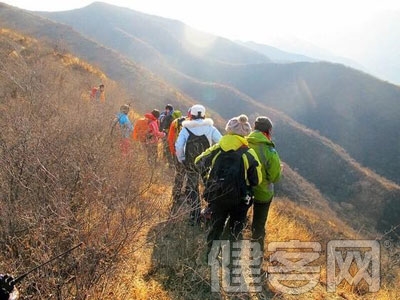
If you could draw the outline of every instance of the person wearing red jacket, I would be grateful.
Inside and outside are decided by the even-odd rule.
[[[149,165],[153,165],[157,162],[158,154],[158,143],[160,139],[165,137],[166,134],[164,132],[160,132],[159,127],[159,123],[158,119],[160,114],[159,110],[153,109],[152,113],[147,113],[144,115],[145,121],[146,119],[147,126],[145,134],[145,140],[137,139],[143,144],[147,151]],[[134,140],[136,132],[134,129]],[[136,129],[140,126],[135,125]]]

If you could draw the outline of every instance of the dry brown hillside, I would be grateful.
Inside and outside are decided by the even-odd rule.
[[[20,275],[37,265],[81,242],[84,244],[70,254],[32,274],[20,284],[21,293],[32,299],[85,299],[92,295],[93,299],[100,299],[99,294],[121,261],[127,258],[122,251],[135,252],[145,225],[157,221],[160,203],[156,200],[162,189],[153,190],[160,175],[147,169],[145,158],[137,148],[138,154],[123,158],[119,149],[117,133],[110,135],[111,123],[120,105],[129,98],[118,85],[107,78],[98,70],[74,57],[43,45],[33,39],[2,28],[0,34],[0,115],[0,253],[0,272]],[[102,81],[107,88],[105,103],[90,102],[87,97],[91,87]],[[144,174],[136,174],[139,165]],[[119,99],[112,103],[106,99]]]
[[[187,210],[177,214],[170,214],[173,173],[161,163],[157,168],[150,168],[140,145],[132,143],[132,150],[126,157],[120,152],[118,131],[111,133],[110,125],[120,105],[131,99],[118,83],[107,78],[102,71],[71,55],[10,30],[0,29],[0,272],[17,276],[82,242],[79,248],[26,277],[18,286],[23,299],[103,299],[107,300],[144,299],[286,299],[399,299],[399,266],[397,245],[382,235],[380,267],[381,286],[377,293],[368,293],[368,286],[364,281],[356,286],[339,284],[335,293],[327,293],[326,270],[326,244],[333,239],[362,239],[367,237],[346,224],[330,209],[321,193],[316,188],[288,166],[277,197],[273,202],[267,226],[268,232],[266,243],[295,240],[320,243],[322,250],[316,263],[321,265],[320,276],[313,290],[297,297],[278,292],[266,279],[262,281],[263,293],[251,294],[211,293],[210,285],[211,271],[204,259],[206,227],[187,226]],[[90,87],[100,82],[106,85],[106,103],[98,103],[87,100]],[[268,268],[271,252],[265,252],[264,269]],[[249,228],[246,228],[245,237],[249,237]]]

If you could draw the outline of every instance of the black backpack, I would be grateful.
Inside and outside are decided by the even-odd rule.
[[[203,196],[206,201],[228,209],[232,207],[236,206],[248,196],[250,195],[246,185],[244,164],[242,156],[249,148],[247,147],[242,147],[237,150],[231,150],[226,152],[222,150],[220,152],[217,156],[206,181]]]
[[[185,148],[185,161],[186,165],[190,167],[194,167],[194,164],[195,158],[203,152],[210,147],[210,145],[209,141],[205,135],[198,136],[192,133],[189,129],[185,127],[189,134],[188,140],[187,140]]]

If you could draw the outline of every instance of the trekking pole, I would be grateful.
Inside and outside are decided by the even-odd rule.
[[[75,249],[79,247],[84,243],[82,241],[81,243],[60,254],[41,264],[37,266],[25,273],[15,279],[11,282],[12,287],[13,286],[24,279],[26,276],[40,268],[49,263],[67,254]]]

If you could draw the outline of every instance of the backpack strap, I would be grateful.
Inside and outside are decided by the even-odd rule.
[[[186,118],[182,117],[178,119],[177,118],[176,124],[177,124],[176,128],[177,126],[178,133],[180,131],[182,127],[182,123],[185,119]]]
[[[186,127],[184,128],[188,131],[189,135],[196,135]]]
[[[246,171],[250,166],[251,160],[254,159],[250,153],[248,152],[249,148],[248,146],[244,145],[238,149],[236,150],[241,156],[243,161],[244,171],[244,177],[246,184],[246,186],[249,186],[249,184],[247,176],[247,171]],[[245,158],[244,160],[243,156],[244,154]]]

